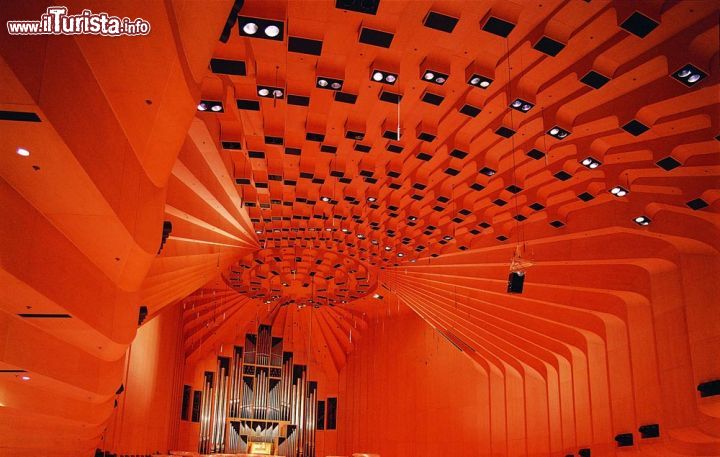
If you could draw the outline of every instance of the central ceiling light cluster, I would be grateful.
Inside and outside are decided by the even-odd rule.
[[[284,23],[281,21],[267,19],[238,16],[239,31],[241,36],[260,38],[278,41],[282,41],[284,38]]]

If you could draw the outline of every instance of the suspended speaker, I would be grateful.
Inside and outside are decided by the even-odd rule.
[[[641,435],[641,438],[645,439],[650,438],[655,438],[660,436],[659,424],[648,424],[640,426],[638,430]]]
[[[697,386],[697,389],[700,393],[700,397],[707,397],[711,396],[720,395],[720,380],[715,380],[702,383]]]
[[[507,292],[513,294],[518,294],[522,293],[523,289],[525,274],[520,272],[511,272],[509,275]]]
[[[617,443],[618,447],[622,447],[633,446],[634,442],[634,441],[632,433],[623,433],[625,434],[620,434],[616,435],[614,439]]]

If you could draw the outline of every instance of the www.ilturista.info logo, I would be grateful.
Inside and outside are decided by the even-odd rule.
[[[123,36],[141,36],[150,34],[151,27],[149,22],[141,18],[132,19],[113,16],[103,12],[95,13],[87,9],[76,15],[68,15],[68,7],[58,6],[47,7],[46,13],[41,15],[40,20],[32,21],[7,21],[8,32],[12,35],[69,35],[88,34],[114,37]]]

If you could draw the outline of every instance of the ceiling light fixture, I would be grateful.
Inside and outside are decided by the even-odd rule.
[[[222,102],[218,101],[205,100],[201,100],[197,106],[197,110],[203,112],[209,110],[213,112],[223,112],[224,110]]]
[[[629,192],[628,190],[620,186],[616,186],[611,189],[610,190],[609,192],[617,197],[622,197],[626,196]]]
[[[380,82],[385,84],[394,85],[397,80],[398,76],[397,74],[389,72],[382,70],[373,69],[371,73],[371,80],[376,82]]]
[[[570,135],[570,132],[561,128],[557,126],[555,126],[547,132],[547,134],[561,140],[565,138]]]
[[[592,169],[598,168],[601,164],[602,163],[597,160],[590,156],[581,161],[581,164],[587,168]]]
[[[316,81],[316,86],[319,88],[337,91],[341,90],[343,85],[343,80],[325,77],[318,77]]]
[[[689,87],[693,86],[699,82],[708,75],[691,64],[687,64],[675,72],[671,76],[678,81]]]
[[[284,26],[284,22],[268,19],[257,18],[238,16],[237,20],[239,24],[239,32],[240,36],[265,39],[277,41],[282,41],[284,38],[283,34]]]
[[[17,154],[23,157],[28,157],[30,154],[29,150],[26,149],[21,147],[18,147],[16,151]]]
[[[385,246],[384,249],[386,251],[390,251],[393,249],[389,246]]]
[[[535,105],[522,99],[519,98],[515,100],[510,104],[510,108],[517,110],[515,111],[525,112],[529,112],[534,106]]]
[[[376,299],[381,299],[384,297],[378,293],[374,293],[372,297]]]
[[[646,216],[642,215],[635,218],[634,217],[634,222],[642,226],[647,226],[652,221]]]
[[[480,75],[474,74],[468,79],[468,84],[474,86],[484,89],[486,89],[490,86],[493,81],[492,79]]]

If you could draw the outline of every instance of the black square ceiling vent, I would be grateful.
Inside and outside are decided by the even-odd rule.
[[[696,198],[686,203],[687,206],[694,210],[700,210],[710,205],[704,200],[700,198]]]
[[[425,18],[423,24],[427,27],[446,32],[451,33],[454,29],[459,19],[432,11],[430,11]]]
[[[539,150],[534,148],[527,152],[526,155],[530,157],[535,160],[539,160],[545,156],[545,153]]]
[[[493,34],[503,37],[507,37],[515,27],[515,24],[509,22],[492,16],[491,15],[481,29]]]
[[[336,0],[336,8],[348,10],[366,14],[375,15],[377,12],[379,6],[380,0]]]
[[[516,132],[513,130],[509,128],[502,126],[495,131],[496,134],[505,138],[509,138],[513,136]]]
[[[288,40],[288,51],[292,52],[301,53],[312,55],[320,56],[321,54],[323,43],[322,41],[298,37],[290,36]]]
[[[343,92],[335,92],[335,100],[339,102],[351,104],[355,103],[357,99],[357,95],[352,94]]]
[[[432,104],[437,106],[441,104],[444,99],[444,97],[443,96],[428,92],[425,92],[422,97],[422,101],[427,103]]]
[[[623,22],[620,27],[633,34],[641,38],[643,38],[655,29],[659,24],[655,21],[644,15],[636,11]]]
[[[219,59],[213,58],[210,62],[210,66],[213,73],[220,74],[224,74],[244,76],[246,75],[246,67],[245,62],[241,61],[230,60],[224,59]]]
[[[681,164],[681,163],[672,157],[670,156],[669,156],[662,159],[655,163],[659,166],[659,167],[667,171],[670,171],[682,165]]]
[[[394,35],[390,33],[368,28],[363,26],[361,29],[359,40],[362,43],[380,47],[389,48],[392,42]]]
[[[291,105],[304,106],[308,106],[310,101],[309,97],[297,95],[288,95],[287,102]]]
[[[638,136],[643,133],[650,129],[649,127],[636,120],[633,119],[622,127],[626,131],[634,136]]]
[[[611,80],[603,75],[594,71],[589,71],[584,77],[580,79],[581,82],[595,89],[599,89]]]
[[[481,109],[477,107],[467,104],[466,104],[458,111],[466,116],[475,117],[481,112]]]
[[[557,55],[565,46],[564,44],[545,36],[543,36],[533,47],[537,50],[553,57]]]

